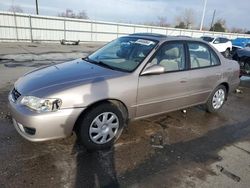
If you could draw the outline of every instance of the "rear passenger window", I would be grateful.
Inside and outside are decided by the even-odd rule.
[[[151,62],[151,64],[157,64],[161,65],[165,68],[165,72],[167,72],[183,70],[185,69],[185,58],[184,45],[181,43],[166,43],[158,50],[153,59]]]
[[[215,52],[210,52],[211,54],[211,63],[212,67],[214,65],[219,65],[220,63],[219,59],[218,58],[214,53]]]
[[[188,46],[190,57],[190,66],[192,69],[197,68],[204,67],[208,67],[220,64],[218,57],[205,45],[198,43],[189,43]]]

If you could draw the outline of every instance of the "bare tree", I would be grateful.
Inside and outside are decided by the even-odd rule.
[[[84,10],[83,10],[79,12],[77,16],[78,16],[79,19],[89,19],[89,18]]]
[[[130,22],[131,24],[135,23],[133,24],[139,24],[151,26],[157,26],[164,27],[168,27],[171,25],[167,23],[167,18],[165,17],[160,16],[156,18],[158,19],[153,21],[139,22]]]
[[[84,19],[88,19],[88,17],[85,11],[83,10],[76,14],[75,12],[74,14],[74,11],[70,9],[66,9],[65,12],[59,13],[58,16],[61,17],[75,18]]]
[[[195,11],[192,9],[185,9],[185,10],[181,12],[179,16],[176,17],[176,27],[188,29],[190,29],[194,27],[196,21],[195,16]]]
[[[9,7],[8,11],[13,12],[23,13],[23,9],[19,6],[17,5],[13,5]]]
[[[167,18],[165,17],[159,16],[158,19],[158,23],[155,24],[162,27],[169,27],[170,26],[167,22]]]
[[[238,28],[234,27],[229,31],[233,33],[239,33],[244,34],[248,31],[246,29]]]
[[[76,16],[74,12],[72,12],[74,11],[70,9],[66,9],[65,12],[59,13],[58,16],[62,17],[75,18]]]
[[[194,11],[193,9],[185,9],[183,16],[183,20],[185,24],[186,22],[187,27],[190,28],[194,27],[195,22],[195,18]]]

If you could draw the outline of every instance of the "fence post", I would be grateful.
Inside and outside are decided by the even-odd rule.
[[[91,32],[90,30],[91,34],[91,41],[93,41],[93,20],[91,20]]]
[[[119,36],[119,24],[117,24],[117,39]]]
[[[33,42],[33,38],[32,29],[32,24],[31,15],[29,15],[29,19],[30,29],[30,38],[31,42]]]
[[[66,40],[66,18],[64,18],[64,40]]]
[[[16,16],[15,11],[13,14],[15,27],[16,33],[16,40],[19,41],[18,33],[17,24]]]

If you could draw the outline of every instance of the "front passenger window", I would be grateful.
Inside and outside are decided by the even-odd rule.
[[[184,70],[185,68],[185,57],[184,48],[183,44],[179,43],[169,43],[164,45],[163,45],[157,52],[155,56],[151,62],[151,64],[157,64],[161,65],[165,68],[165,72],[175,71]]]

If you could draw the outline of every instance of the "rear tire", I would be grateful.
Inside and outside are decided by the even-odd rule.
[[[81,142],[87,149],[91,150],[95,150],[106,149],[112,147],[114,142],[118,139],[122,132],[124,125],[124,120],[122,112],[114,104],[106,102],[106,103],[101,104],[90,109],[80,120],[78,125],[79,127],[77,134]]]
[[[210,94],[209,98],[205,106],[206,107],[206,111],[210,113],[214,113],[220,110],[224,104],[227,96],[227,91],[225,87],[226,86],[220,85]]]

